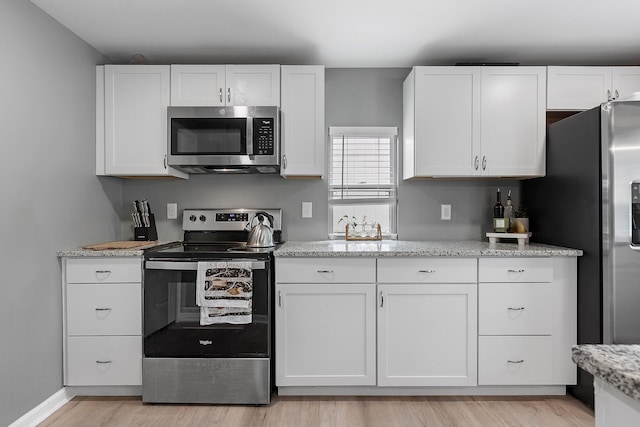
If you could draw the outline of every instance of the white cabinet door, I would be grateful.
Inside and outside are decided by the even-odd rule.
[[[617,99],[622,100],[629,97],[635,93],[640,91],[640,67],[634,66],[628,67],[612,67],[612,95]]]
[[[280,106],[280,65],[226,65],[226,86],[225,101],[226,105],[241,106]]]
[[[512,176],[545,176],[546,71],[545,67],[482,67],[481,126],[482,175],[495,177]]]
[[[403,85],[404,111],[404,178],[426,176],[469,176],[479,173],[477,159],[480,149],[480,78],[477,67],[415,67]]]
[[[171,65],[171,106],[225,106],[226,86],[225,78],[226,74],[226,65]]]
[[[635,66],[607,67],[567,66],[548,66],[547,110],[587,110],[598,106],[602,103],[615,99],[624,99],[640,91],[640,67]]]
[[[547,110],[585,110],[593,108],[608,100],[607,92],[611,93],[612,81],[612,74],[611,67],[554,66],[549,66],[547,70],[548,76],[547,99]]]
[[[325,80],[323,66],[281,66],[281,146],[282,152],[281,175],[285,177],[304,176],[311,176],[320,177],[324,175],[325,142],[324,121],[324,112],[325,100],[324,96]]]
[[[469,177],[476,176],[509,177],[541,176],[545,175],[546,67],[415,67],[403,83],[403,179],[419,177]]]
[[[117,176],[169,176],[186,177],[187,175],[167,166],[166,160],[167,152],[167,108],[169,101],[170,70],[168,65],[105,65],[104,69],[105,77],[104,107],[105,153],[105,174]]]
[[[389,284],[378,286],[378,386],[477,386],[477,284]]]
[[[375,284],[276,284],[277,302],[275,319],[276,325],[276,386],[291,386],[376,385],[376,358],[375,337],[376,333],[375,292]]]

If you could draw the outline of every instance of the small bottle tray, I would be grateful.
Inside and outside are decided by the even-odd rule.
[[[520,233],[505,233],[487,232],[485,236],[489,238],[490,247],[494,245],[500,240],[505,239],[516,239],[519,246],[524,246],[529,244],[529,240],[532,235],[532,232]]]

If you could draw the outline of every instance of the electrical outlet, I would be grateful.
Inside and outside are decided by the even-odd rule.
[[[167,203],[167,219],[177,219],[177,203]]]
[[[441,204],[441,220],[451,220],[451,205],[449,204]]]
[[[302,218],[312,218],[312,202],[302,202]]]

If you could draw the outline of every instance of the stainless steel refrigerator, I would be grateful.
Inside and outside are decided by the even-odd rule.
[[[547,173],[545,177],[522,182],[522,198],[529,212],[532,241],[582,249],[585,254],[578,259],[578,343],[640,343],[640,101],[631,101],[612,101],[590,110],[573,115],[548,126],[547,135]],[[593,379],[586,371],[578,370],[578,386],[568,388],[569,392],[587,404],[593,406]]]

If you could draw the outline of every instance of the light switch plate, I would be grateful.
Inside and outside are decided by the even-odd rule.
[[[177,219],[177,203],[167,203],[167,219]]]
[[[312,202],[302,202],[302,218],[312,218]]]
[[[441,204],[441,220],[451,220],[451,205],[449,204]]]

